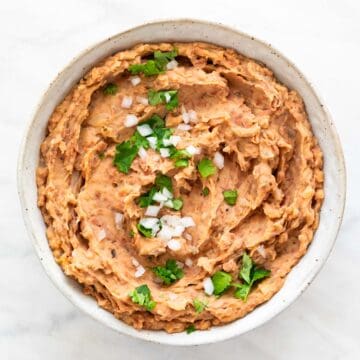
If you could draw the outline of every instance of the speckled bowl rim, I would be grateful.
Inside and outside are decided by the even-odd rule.
[[[60,291],[75,305],[87,314],[115,331],[141,339],[162,344],[187,346],[219,342],[247,332],[256,328],[273,318],[285,309],[299,297],[313,280],[327,259],[333,247],[342,221],[346,194],[346,174],[344,158],[340,142],[329,111],[320,99],[318,93],[296,66],[277,50],[265,42],[238,30],[219,23],[193,19],[170,19],[152,21],[117,34],[88,48],[72,60],[55,78],[44,93],[25,131],[19,153],[17,173],[18,192],[23,216],[27,231],[33,242],[37,254],[47,274]],[[247,42],[251,40],[258,49],[266,47],[268,52],[282,61],[295,72],[304,83],[306,90],[321,105],[325,121],[334,150],[336,166],[338,172],[337,197],[337,206],[330,210],[335,212],[333,226],[330,235],[325,239],[316,239],[316,234],[308,252],[315,242],[325,242],[310,270],[302,276],[301,283],[295,289],[290,288],[290,293],[285,296],[280,296],[283,290],[293,279],[293,273],[307,257],[307,253],[289,274],[284,286],[272,299],[261,305],[248,315],[229,324],[206,331],[199,331],[188,335],[184,333],[170,334],[160,331],[136,330],[115,318],[111,314],[99,307],[93,299],[83,294],[79,286],[72,280],[66,277],[54,260],[48,245],[44,243],[44,231],[39,231],[39,211],[34,203],[34,197],[30,198],[28,194],[30,186],[30,192],[36,190],[35,179],[28,179],[29,175],[34,177],[34,165],[28,155],[30,151],[37,154],[33,156],[38,159],[40,143],[31,143],[31,135],[37,133],[37,121],[43,111],[50,92],[63,81],[65,87],[66,79],[61,77],[93,51],[109,42],[115,42],[117,38],[125,37],[132,33],[146,29],[151,30],[159,26],[164,28],[194,26],[203,26],[215,31],[229,35]],[[214,41],[210,35],[207,39],[203,37],[198,41],[205,41],[223,46],[221,41]],[[78,81],[88,69],[96,63],[82,68]],[[173,35],[172,40],[180,42],[185,40]],[[153,42],[161,41],[159,35]],[[321,223],[325,215],[321,214]],[[118,50],[125,47],[119,46]],[[197,41],[195,37],[191,41]],[[109,55],[104,53],[103,57]]]

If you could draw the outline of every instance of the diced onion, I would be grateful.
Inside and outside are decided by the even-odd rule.
[[[191,145],[187,147],[186,146],[186,151],[191,155],[196,155],[201,153],[201,149],[192,145]]]
[[[155,150],[157,145],[157,138],[155,137],[147,137],[147,139],[151,148]]]
[[[141,78],[138,76],[134,76],[130,78],[130,80],[133,86],[134,86],[138,85],[141,81]]]
[[[163,225],[160,231],[158,232],[157,237],[161,239],[161,240],[168,241],[172,238],[173,234],[172,228],[171,227],[167,225]]]
[[[139,265],[136,270],[134,276],[137,278],[142,276],[145,272],[145,268],[141,265]]]
[[[139,149],[138,153],[140,158],[143,159],[145,159],[147,157],[147,153],[145,149],[141,146]]]
[[[137,125],[139,120],[138,120],[137,116],[133,115],[134,114],[130,114],[126,116],[124,123],[125,127],[132,127],[136,125]]]
[[[140,266],[139,265],[139,261],[138,263],[137,259],[133,258],[131,258],[132,264],[136,267]]]
[[[180,249],[181,248],[181,244],[178,240],[174,239],[170,239],[172,240],[169,240],[167,244],[168,248],[174,251],[176,251]]]
[[[171,99],[171,97],[169,93],[165,92],[164,95],[166,103],[169,103]]]
[[[136,100],[137,102],[143,105],[148,105],[148,99],[146,97],[138,96],[137,95]]]
[[[220,169],[222,169],[224,166],[224,157],[220,152],[216,152],[214,156],[214,159],[213,160],[215,165]]]
[[[153,197],[153,200],[157,202],[164,202],[168,200],[168,198],[161,192],[156,192]]]
[[[155,228],[159,221],[157,218],[153,217],[148,217],[146,218],[142,218],[139,223],[145,228],[147,229],[151,229]]]
[[[182,217],[180,221],[181,221],[181,225],[185,227],[185,228],[195,226],[195,223],[192,217],[188,216],[186,217]]]
[[[164,187],[162,191],[162,193],[167,199],[171,199],[173,198],[173,194],[166,188]]]
[[[214,291],[214,286],[212,281],[210,277],[206,277],[203,281],[203,285],[205,293],[208,295],[212,295]]]
[[[184,226],[179,224],[180,225],[175,226],[173,229],[173,236],[179,237],[180,236],[181,236],[185,229],[185,227]]]
[[[188,113],[186,112],[182,112],[182,119],[184,122],[186,124],[190,122],[190,117]]]
[[[106,237],[106,231],[103,229],[99,230],[99,231],[97,235],[98,240],[101,241]]]
[[[191,128],[191,126],[187,124],[179,124],[177,127],[178,130],[185,131],[189,131]]]
[[[172,145],[175,146],[181,141],[181,137],[176,135],[171,135],[169,139],[163,139],[163,142],[164,146],[168,146]]]
[[[178,62],[174,59],[172,60],[168,63],[167,64],[166,66],[167,70],[171,70],[175,69],[178,65]]]
[[[127,109],[131,107],[133,101],[132,97],[126,96],[124,96],[122,100],[122,104],[121,105],[122,107]]]
[[[173,207],[173,201],[172,200],[168,200],[164,202],[164,205],[167,207],[172,209]]]
[[[193,263],[192,259],[188,258],[186,258],[185,261],[185,265],[189,267],[190,267],[194,264]]]
[[[159,149],[160,153],[161,157],[162,157],[166,158],[170,156],[170,150],[167,148],[161,148]]]
[[[264,245],[259,245],[257,248],[257,252],[264,258],[266,258],[266,251]]]
[[[190,121],[195,122],[196,122],[197,118],[197,114],[196,111],[192,110],[189,110],[188,113]]]
[[[137,126],[137,130],[140,134],[141,135],[144,137],[145,137],[153,133],[153,131],[149,125],[148,124],[145,124]]]
[[[123,222],[124,216],[122,213],[116,212],[115,211],[114,217],[115,223],[117,228],[121,227],[121,226]]]
[[[146,210],[145,215],[146,216],[156,217],[158,214],[161,208],[161,206],[149,205],[151,206],[148,206]]]

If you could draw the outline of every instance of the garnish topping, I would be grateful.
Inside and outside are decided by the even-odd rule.
[[[236,204],[237,199],[238,195],[237,190],[226,190],[224,191],[223,192],[224,200],[228,205],[233,206]]]
[[[170,111],[177,107],[179,103],[178,100],[178,91],[176,90],[166,90],[156,91],[152,89],[151,88],[148,92],[148,100],[150,105],[154,106],[160,104],[165,104],[165,108]]]
[[[184,276],[183,270],[180,268],[175,260],[167,260],[165,266],[157,266],[152,269],[155,275],[161,279],[163,279],[162,280],[164,284],[169,285],[180,279]]]
[[[151,293],[149,287],[145,284],[138,287],[129,294],[130,297],[133,303],[137,304],[143,307],[148,311],[150,311],[154,309],[156,305],[155,301],[151,300]]]
[[[201,177],[205,178],[212,175],[216,173],[216,168],[212,161],[211,160],[207,158],[203,158],[198,164],[198,170],[201,176]]]
[[[118,86],[117,85],[113,83],[110,83],[106,85],[103,89],[103,93],[106,95],[114,95],[116,94],[118,90]]]

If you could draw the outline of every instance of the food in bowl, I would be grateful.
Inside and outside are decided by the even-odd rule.
[[[81,284],[85,293],[94,297],[100,306],[113,313],[116,317],[138,329],[165,330],[171,332],[201,330],[228,323],[242,317],[272,297],[282,286],[288,273],[305,253],[318,226],[320,209],[323,199],[322,153],[312,132],[302,100],[298,94],[279,83],[267,67],[232,50],[205,43],[140,44],[129,50],[121,51],[97,64],[70,92],[57,107],[49,120],[48,133],[41,146],[41,155],[37,173],[38,203],[47,226],[47,237],[55,259],[66,274]]]

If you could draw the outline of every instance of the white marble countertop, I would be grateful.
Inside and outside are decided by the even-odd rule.
[[[331,1],[237,1],[233,0],[197,1],[88,0],[34,1],[2,0],[0,4],[0,95],[1,101],[0,182],[0,290],[0,360],[75,359],[216,359],[360,359],[360,281],[360,212],[356,202],[360,200],[360,144],[359,140],[360,122],[360,4],[357,0]],[[115,33],[152,19],[189,16],[225,23],[268,41],[294,61],[318,88],[333,115],[345,152],[348,176],[348,195],[344,221],[334,251],[318,277],[298,301],[279,316],[257,330],[223,343],[193,348],[177,348],[147,343],[117,334],[84,315],[64,298],[46,276],[36,256],[23,224],[16,191],[16,164],[19,145],[26,124],[42,92],[60,69],[84,48]]]

